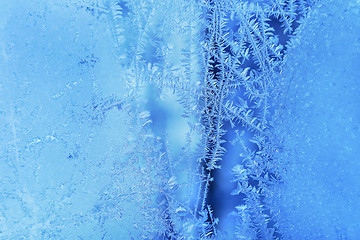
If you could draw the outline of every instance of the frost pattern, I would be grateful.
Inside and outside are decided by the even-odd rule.
[[[359,191],[353,187],[360,184],[356,175],[360,167],[357,160],[359,145],[358,82],[359,46],[359,3],[352,0],[340,2],[333,0],[176,0],[127,0],[33,1],[16,0],[4,2],[0,14],[0,136],[0,239],[356,239],[359,234]],[[218,181],[216,173],[225,165],[230,166],[235,187],[231,193],[237,200],[232,213],[221,217],[209,194],[215,186],[232,184]],[[228,155],[230,143],[239,155]]]

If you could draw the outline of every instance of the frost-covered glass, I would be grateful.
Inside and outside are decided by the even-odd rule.
[[[0,239],[155,239],[358,239],[360,235],[360,61],[360,0],[60,0],[0,0]]]

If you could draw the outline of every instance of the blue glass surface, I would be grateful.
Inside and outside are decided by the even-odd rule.
[[[360,231],[360,5],[359,0],[138,0],[11,0],[0,0],[0,240],[37,239],[223,239],[359,239]]]

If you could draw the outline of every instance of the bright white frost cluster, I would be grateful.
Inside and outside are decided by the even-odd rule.
[[[2,0],[0,11],[0,239],[256,239],[357,239],[360,234],[360,177],[360,80],[360,8],[358,0],[103,0],[54,0]]]

